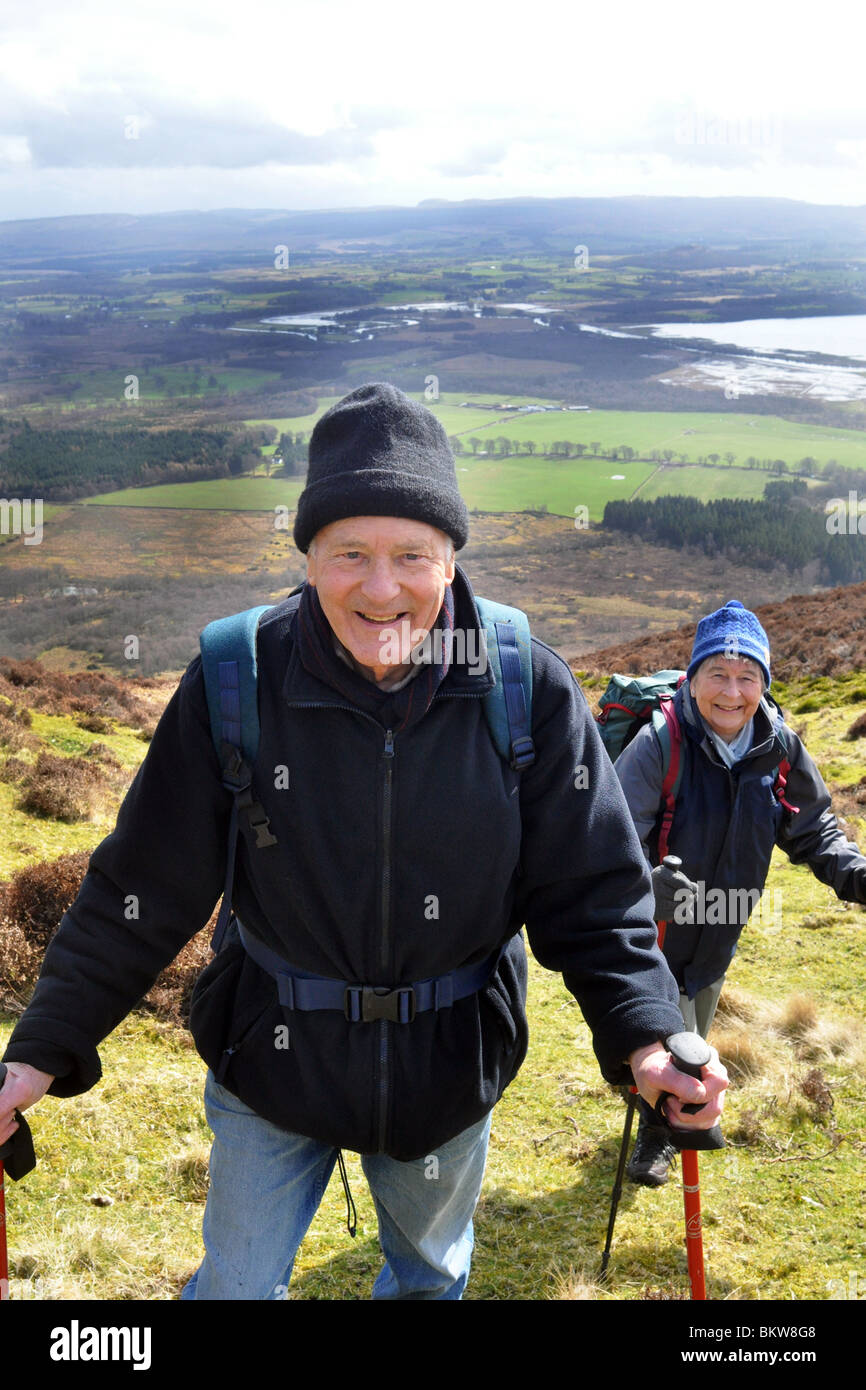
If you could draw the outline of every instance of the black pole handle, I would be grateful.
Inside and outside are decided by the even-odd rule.
[[[14,1113],[19,1126],[18,1130],[0,1147],[0,1158],[10,1178],[17,1181],[27,1175],[36,1165],[36,1161],[31,1132],[28,1123],[17,1109]],[[0,1061],[0,1090],[2,1090],[8,1070],[4,1063]]]
[[[705,1040],[698,1034],[689,1032],[682,1032],[670,1036],[666,1039],[665,1044],[677,1069],[686,1074],[700,1080],[703,1067],[711,1061],[712,1052]],[[682,1104],[681,1108],[683,1114],[693,1114],[701,1110],[706,1102]]]

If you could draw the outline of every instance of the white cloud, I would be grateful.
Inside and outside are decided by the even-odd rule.
[[[853,41],[851,9],[839,0],[772,8],[743,0],[703,8],[678,0],[654,8],[634,0],[593,9],[540,0],[530,7],[483,7],[450,0],[413,8],[401,0],[378,0],[372,9],[348,0],[288,3],[266,0],[214,4],[207,0],[80,0],[73,6],[53,0],[12,1],[0,41],[0,192],[4,217],[42,216],[70,209],[108,211],[228,206],[237,200],[302,207],[414,201],[422,198],[631,193],[775,195],[846,203],[866,198],[866,119],[860,105],[862,44]],[[130,138],[129,117],[141,123]]]

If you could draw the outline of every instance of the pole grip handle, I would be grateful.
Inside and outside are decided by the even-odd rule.
[[[36,1161],[32,1138],[28,1123],[17,1109],[14,1113],[19,1126],[18,1130],[0,1147],[0,1160],[5,1166],[5,1170],[9,1177],[16,1181],[25,1176],[36,1166]],[[0,1061],[0,1090],[2,1090],[8,1070],[4,1063]]]
[[[674,1064],[679,1071],[700,1080],[703,1068],[711,1059],[711,1050],[705,1041],[697,1033],[682,1032],[669,1036],[664,1043],[672,1057]],[[703,1103],[682,1104],[682,1113],[693,1114],[703,1108]]]

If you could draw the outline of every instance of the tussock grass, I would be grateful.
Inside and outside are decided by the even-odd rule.
[[[728,1061],[732,1078],[723,1122],[729,1148],[700,1158],[709,1298],[824,1300],[833,1278],[845,1284],[862,1262],[862,1166],[866,1143],[866,1035],[859,1001],[866,996],[862,909],[839,901],[807,871],[775,854],[767,889],[781,892],[781,914],[757,915],[745,928],[720,1001],[712,1039]],[[101,1047],[105,1077],[89,1094],[62,1101],[47,1097],[30,1116],[40,1165],[24,1182],[7,1188],[13,1297],[174,1300],[201,1258],[201,1229],[209,1139],[201,1099],[205,1070],[184,1031],[152,1013],[129,1017]],[[596,1283],[624,1114],[621,1096],[600,1078],[588,1030],[561,980],[530,961],[530,1051],[526,1064],[496,1110],[486,1177],[476,1219],[476,1249],[469,1300],[664,1300],[688,1296],[679,1174],[658,1191],[626,1185],[618,1214],[608,1281]],[[366,1299],[380,1266],[375,1214],[357,1156],[346,1157],[358,1212],[358,1239],[348,1240],[341,1186],[333,1180],[298,1258],[291,1300]],[[0,810],[10,816],[0,873],[19,867],[9,843],[29,844],[46,860],[72,848],[91,849],[105,831],[98,820],[68,827],[8,812],[16,788],[0,781]],[[96,739],[130,771],[145,750],[130,728],[97,737],[66,717],[38,711],[29,730],[54,752],[104,760]],[[866,775],[862,752],[839,736],[851,714],[844,681],[827,683],[823,711],[808,716],[807,743],[821,765],[845,748],[845,776],[853,783]],[[7,915],[0,943],[12,987],[34,973],[41,951]],[[206,937],[191,945],[167,998],[177,1001],[206,957]],[[7,1037],[27,991],[21,988],[0,1028]],[[856,838],[866,827],[854,817],[848,832]]]

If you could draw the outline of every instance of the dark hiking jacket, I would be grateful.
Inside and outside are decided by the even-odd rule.
[[[407,1022],[350,1022],[338,1011],[286,1012],[278,1003],[274,980],[248,957],[234,933],[197,982],[190,1021],[198,1049],[228,1089],[277,1126],[360,1152],[383,1151],[402,1159],[425,1155],[488,1113],[517,1071],[526,1052],[524,923],[539,963],[562,974],[590,1026],[602,1074],[615,1084],[631,1078],[625,1060],[633,1050],[682,1028],[675,983],[657,947],[648,869],[622,793],[585,701],[566,664],[537,639],[532,641],[534,766],[517,775],[496,752],[481,705],[493,676],[457,659],[423,671],[398,694],[386,696],[338,660],[314,590],[307,587],[266,614],[259,633],[260,742],[253,783],[278,843],[261,850],[243,825],[232,904],[245,929],[300,970],[349,982],[388,986],[422,981],[484,958],[511,941],[495,973],[477,993]],[[49,948],[33,1000],[15,1029],[5,1056],[56,1074],[51,1093],[70,1096],[92,1086],[101,1075],[97,1047],[149,988],[157,973],[208,919],[223,887],[230,803],[211,738],[199,657],[195,658],[174,692],[110,834],[94,851],[85,880]],[[479,629],[479,620],[468,582],[460,569],[447,599],[456,627]]]
[[[663,951],[676,979],[690,997],[726,973],[743,927],[763,892],[775,844],[796,864],[807,863],[819,880],[832,887],[841,899],[866,903],[866,859],[854,844],[846,840],[830,808],[830,794],[816,766],[798,736],[784,724],[780,709],[765,697],[754,715],[753,745],[745,756],[728,769],[713,747],[685,682],[675,697],[674,706],[682,733],[683,773],[669,839],[669,852],[682,858],[684,873],[700,886],[696,923],[669,922]],[[650,864],[657,865],[663,776],[661,746],[651,726],[646,725],[618,757],[614,765]],[[773,790],[778,766],[786,756],[791,766],[783,799],[799,809],[795,815],[782,805]]]

